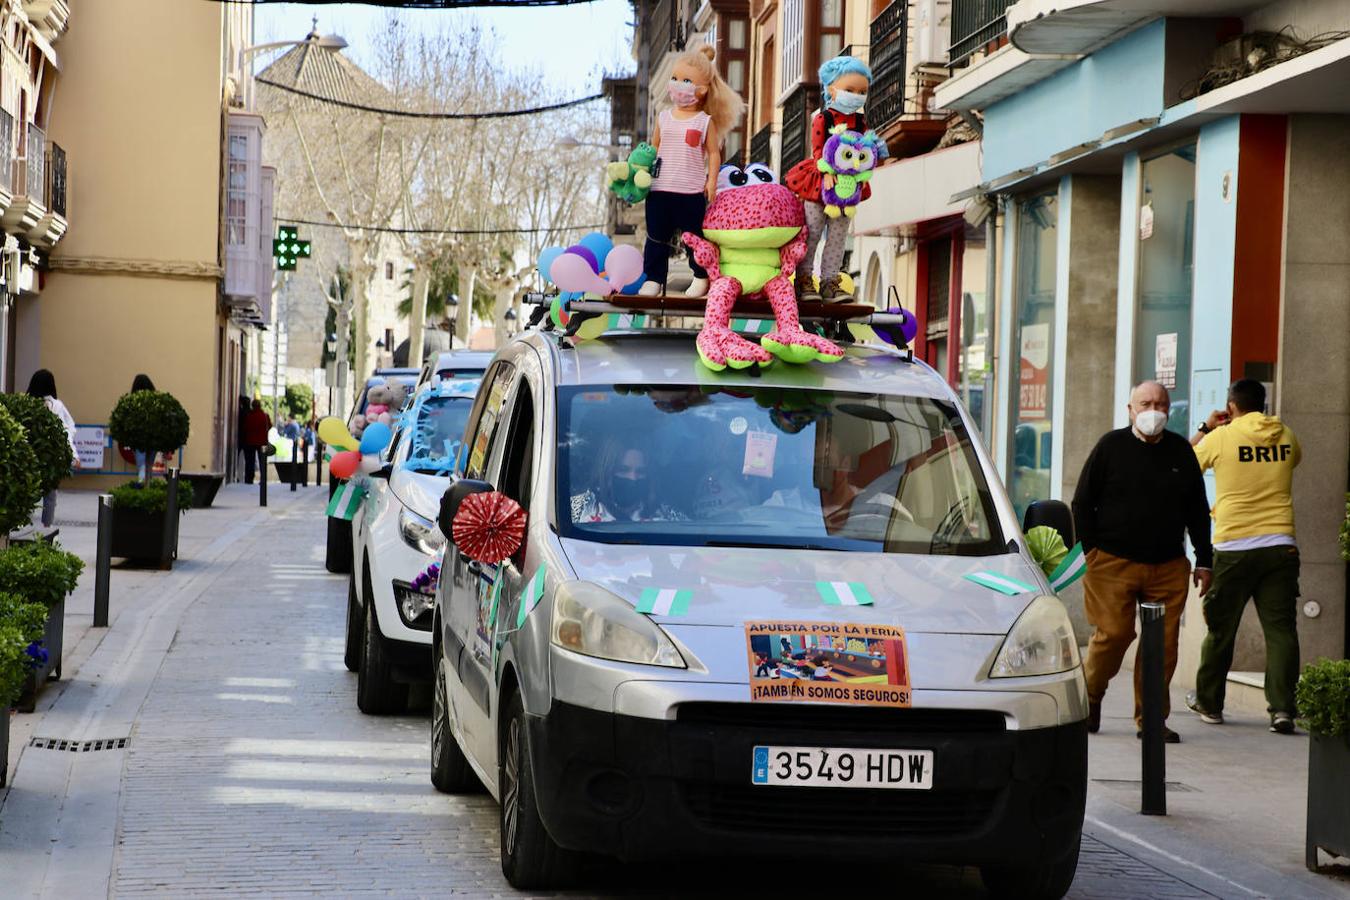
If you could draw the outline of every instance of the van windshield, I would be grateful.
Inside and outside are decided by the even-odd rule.
[[[1005,550],[987,483],[954,404],[929,398],[780,388],[650,385],[560,387],[558,435],[558,518],[563,535],[601,542],[711,546],[779,547],[929,554],[992,555]]]
[[[406,464],[409,469],[428,474],[449,474],[457,459],[466,424],[474,399],[472,392],[459,395],[433,395],[427,397],[413,410],[410,435],[411,443]]]

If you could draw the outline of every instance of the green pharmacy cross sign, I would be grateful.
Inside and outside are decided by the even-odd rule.
[[[311,242],[300,240],[297,228],[279,225],[276,238],[273,243],[274,256],[276,260],[276,265],[279,270],[296,270],[298,258],[309,258],[311,254]]]

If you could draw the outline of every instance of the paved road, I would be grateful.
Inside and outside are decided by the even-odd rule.
[[[116,682],[118,662],[143,673],[117,695],[134,708],[124,718],[89,711],[104,702],[96,689],[81,702],[78,683],[43,727],[82,722],[81,736],[126,737],[125,748],[79,755],[79,766],[53,770],[59,751],[27,748],[15,789],[1,815],[0,869],[15,864],[17,896],[103,896],[112,896],[289,895],[515,897],[498,869],[496,807],[487,796],[447,797],[432,790],[427,777],[428,720],[425,714],[390,718],[363,717],[355,707],[355,679],[341,664],[346,581],[322,570],[323,522],[317,493],[281,509],[242,516],[217,539],[210,565],[179,567],[178,579],[190,575],[189,588],[146,600],[145,637],[115,654],[101,646],[88,665]],[[1079,876],[1072,898],[1186,898],[1264,895],[1202,878],[1102,832],[1085,836]],[[685,896],[723,890],[761,894],[782,863],[596,868],[575,896]],[[983,897],[975,870],[917,866],[887,859],[872,873],[848,867],[849,883],[903,885],[911,896]],[[40,775],[48,778],[51,844],[39,829],[28,835],[13,816],[46,816],[43,793],[24,788]],[[98,822],[115,823],[115,840],[100,880],[98,852],[83,856],[60,848],[101,847]],[[62,805],[60,785],[96,782],[103,788],[83,794],[71,787]],[[833,883],[827,862],[815,870]]]

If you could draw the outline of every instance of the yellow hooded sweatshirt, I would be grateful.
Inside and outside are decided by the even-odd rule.
[[[1284,534],[1295,536],[1294,517],[1290,490],[1293,471],[1301,459],[1300,446],[1294,434],[1276,417],[1254,412],[1244,414],[1207,434],[1195,448],[1202,471],[1214,468],[1216,483],[1216,501],[1212,514],[1215,520],[1214,543],[1266,535]]]

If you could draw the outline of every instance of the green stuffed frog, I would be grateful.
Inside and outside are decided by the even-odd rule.
[[[606,168],[609,189],[620,199],[630,204],[636,204],[646,199],[652,182],[651,170],[657,158],[657,150],[649,143],[641,142],[631,151],[626,162],[620,161],[609,163]]]

